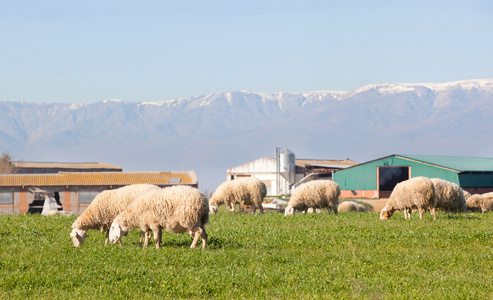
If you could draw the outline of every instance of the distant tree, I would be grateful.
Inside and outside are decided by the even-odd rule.
[[[0,174],[14,174],[18,172],[18,170],[15,166],[13,162],[13,159],[11,155],[5,152],[1,154],[0,161]]]

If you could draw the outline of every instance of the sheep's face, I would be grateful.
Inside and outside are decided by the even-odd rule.
[[[212,205],[209,206],[210,212],[212,214],[214,214],[218,212],[218,206]]]
[[[109,241],[113,243],[116,243],[122,236],[126,235],[126,233],[118,223],[114,222],[113,222],[110,228],[109,235]]]
[[[87,232],[85,230],[73,229],[71,233],[70,234],[74,247],[77,247],[82,246],[87,236]]]
[[[389,219],[392,215],[394,211],[395,210],[390,209],[386,207],[384,208],[383,208],[380,214],[380,220],[385,220]]]
[[[292,207],[288,207],[290,206],[286,207],[285,212],[285,216],[293,215],[294,213],[294,208]]]

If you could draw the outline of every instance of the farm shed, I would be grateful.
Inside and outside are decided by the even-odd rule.
[[[291,186],[301,182],[320,178],[327,179],[331,179],[333,171],[342,169],[358,164],[349,160],[332,160],[310,159],[294,159],[293,153],[294,165],[294,182],[290,183],[286,177],[282,176],[279,171],[276,158],[265,157],[234,167],[227,169],[227,181],[243,177],[256,177],[267,185],[267,196],[274,196],[284,194],[289,194],[291,190]]]
[[[413,177],[423,176],[431,178],[440,178],[457,184],[464,189],[472,193],[481,193],[493,191],[493,158],[446,156],[404,155],[397,155],[395,154],[381,158],[341,170],[334,173],[333,180],[338,183],[341,189],[341,197],[345,198],[350,197],[388,198],[396,184]]]
[[[64,210],[76,214],[82,213],[89,205],[97,194],[105,190],[118,188],[126,185],[144,183],[154,184],[161,187],[176,185],[186,185],[198,188],[198,181],[194,170],[179,172],[62,172],[54,174],[12,174],[0,175],[0,214],[23,214],[27,212],[41,212],[44,201],[44,196],[48,194],[53,197]]]

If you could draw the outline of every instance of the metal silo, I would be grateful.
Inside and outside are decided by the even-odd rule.
[[[295,154],[286,148],[280,152],[279,157],[279,171],[280,173],[290,185],[295,183]]]

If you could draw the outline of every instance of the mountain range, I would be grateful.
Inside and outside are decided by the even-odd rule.
[[[124,171],[169,171],[196,170],[199,181],[199,189],[212,192],[226,177],[226,169],[265,156],[274,157],[276,147],[287,147],[300,159],[349,159],[362,162],[393,154],[455,155],[493,157],[493,78],[442,83],[404,84],[377,84],[364,86],[351,91],[327,91],[268,93],[259,93],[244,91],[221,93],[156,102],[129,102],[113,100],[91,103],[33,103],[6,101],[0,102],[0,151],[7,151],[17,159],[26,161],[83,162],[103,162],[122,166]]]

